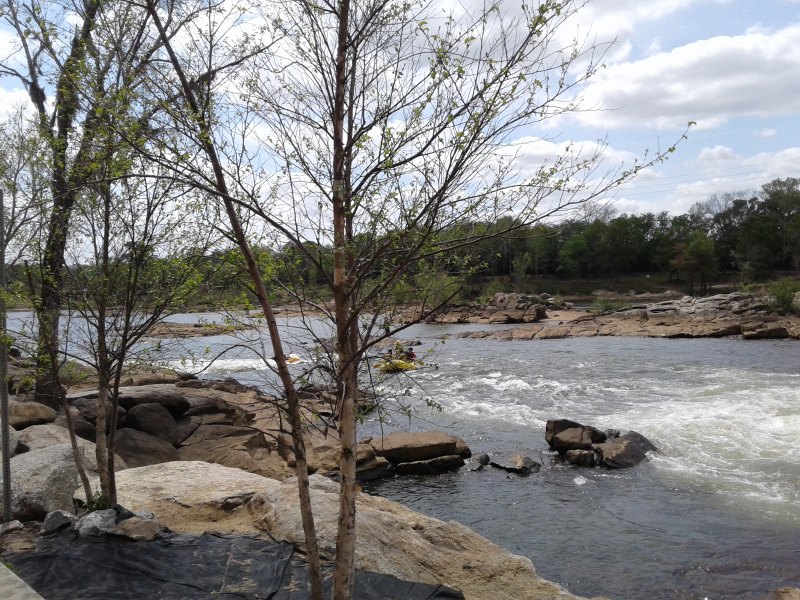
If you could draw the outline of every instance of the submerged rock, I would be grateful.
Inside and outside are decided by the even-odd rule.
[[[537,473],[541,467],[540,463],[522,454],[516,454],[507,460],[498,459],[493,460],[489,463],[492,467],[521,475],[527,475],[533,473]]]

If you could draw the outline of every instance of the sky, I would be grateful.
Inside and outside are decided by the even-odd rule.
[[[616,190],[613,205],[618,213],[670,212],[677,215],[717,194],[758,192],[762,185],[776,178],[800,177],[800,0],[593,0],[578,12],[579,30],[600,40],[617,40],[604,59],[604,67],[582,91],[584,105],[597,108],[551,122],[552,134],[562,142],[569,140],[591,144],[602,138],[608,145],[608,162],[635,157],[671,146],[691,120],[696,123],[668,161],[640,173],[635,180]],[[14,79],[0,79],[0,119],[15,101],[25,101],[26,95]],[[8,45],[8,32],[0,31],[0,46]]]
[[[667,212],[679,214],[717,194],[759,191],[762,185],[776,178],[800,177],[800,0],[595,0],[579,13],[583,32],[589,27],[599,40],[616,38],[616,43],[604,60],[604,67],[583,92],[586,104],[604,109],[580,113],[559,124],[563,134],[572,139],[606,139],[610,157],[669,147],[690,120],[697,123],[667,162],[648,170],[617,191],[614,206],[619,213]]]

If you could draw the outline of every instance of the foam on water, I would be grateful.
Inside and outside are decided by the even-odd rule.
[[[537,361],[535,370],[530,368],[529,357],[503,356],[489,369],[484,361],[460,359],[458,367],[444,360],[436,378],[428,379],[426,393],[443,400],[444,412],[462,419],[529,427],[540,431],[547,419],[558,417],[571,418],[605,428],[639,431],[655,442],[662,452],[651,461],[660,477],[674,484],[714,493],[749,510],[771,514],[780,512],[792,519],[800,519],[800,405],[797,401],[798,373],[757,371],[720,365],[696,364],[695,356],[661,363],[662,357],[643,354],[624,364],[610,360],[576,360],[574,366],[564,361]]]

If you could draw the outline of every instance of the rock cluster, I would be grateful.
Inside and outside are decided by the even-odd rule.
[[[632,430],[622,435],[616,430],[602,431],[594,427],[566,419],[547,420],[545,438],[550,448],[556,451],[568,462],[577,466],[586,467],[600,466],[611,469],[627,468],[637,465],[646,458],[647,452],[657,452],[657,448],[644,436]]]
[[[295,465],[293,443],[278,401],[234,380],[212,381],[189,380],[176,375],[172,382],[150,377],[130,381],[143,384],[120,387],[115,433],[115,470],[176,461],[202,461],[215,463],[278,479],[293,476]],[[39,518],[54,509],[72,510],[70,492],[79,485],[78,473],[71,456],[71,448],[64,415],[36,402],[11,401],[10,422],[20,430],[12,429],[12,472],[39,473],[43,476],[15,478],[14,513],[22,520]],[[364,440],[357,446],[357,474],[361,482],[394,475],[438,473],[462,466],[471,452],[463,440],[442,432],[399,433]],[[68,393],[69,408],[84,463],[90,474],[96,472],[95,447],[98,392],[90,389]],[[305,431],[308,470],[336,476],[339,468],[340,444],[337,431],[330,426],[310,427]],[[311,425],[325,425],[317,411],[320,400],[316,394],[304,394],[304,420]],[[106,414],[112,413],[108,402]]]
[[[570,304],[558,304],[553,297],[546,293],[538,294],[497,293],[485,305],[451,306],[428,317],[426,321],[430,323],[467,323],[492,324],[535,323],[547,317],[547,308],[563,308]],[[418,319],[420,315],[420,307],[412,307],[402,313],[398,320],[405,322],[410,322]]]
[[[558,339],[570,337],[615,336],[687,338],[740,336],[747,340],[800,338],[800,320],[796,317],[784,317],[768,314],[763,299],[751,295],[736,293],[699,298],[688,297],[649,304],[639,304],[610,313],[598,315],[586,314],[574,320],[550,324],[534,323],[500,331],[479,331],[467,332],[455,336],[477,339],[519,340],[546,339]]]

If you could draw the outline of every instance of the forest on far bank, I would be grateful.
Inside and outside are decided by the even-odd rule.
[[[715,195],[682,214],[618,214],[611,205],[584,207],[583,214],[557,223],[515,226],[511,216],[492,222],[475,222],[439,234],[462,238],[472,235],[479,240],[434,261],[420,261],[394,291],[396,303],[415,302],[415,290],[431,279],[448,283],[441,290],[461,290],[451,299],[456,302],[484,301],[497,292],[546,292],[568,297],[588,296],[598,288],[617,294],[675,291],[700,295],[719,290],[727,291],[769,281],[787,280],[794,291],[800,290],[800,178],[784,178],[765,183],[759,192]],[[263,246],[255,248],[260,264],[272,283],[271,292],[274,302],[289,301],[300,288],[308,300],[328,300],[325,275],[307,256],[315,256],[322,265],[333,263],[332,247],[305,243],[306,255],[290,244],[276,250]],[[200,248],[191,262],[196,288],[190,309],[252,304],[253,296],[237,249],[207,251]],[[9,277],[19,290],[30,284],[22,264],[11,267]],[[353,241],[357,247],[368,248],[382,240],[363,233]],[[375,264],[376,277],[387,265]],[[69,270],[86,270],[86,266],[72,265]]]
[[[454,252],[448,264],[418,265],[419,277],[450,277],[463,287],[458,300],[483,300],[500,291],[546,292],[572,296],[588,295],[598,287],[620,292],[657,292],[671,289],[693,294],[710,293],[711,288],[730,289],[783,278],[796,279],[800,270],[800,178],[783,178],[764,184],[760,191],[720,194],[693,206],[687,213],[676,215],[667,213],[619,214],[609,205],[557,223],[511,228],[504,221],[472,224],[484,239],[463,250]],[[287,248],[278,254],[276,279],[283,281],[299,277],[308,287],[323,286],[323,275],[293,249]],[[330,253],[330,249],[316,248],[319,253]],[[491,236],[492,229],[502,232],[506,232]]]

